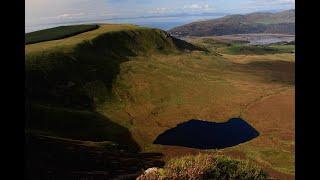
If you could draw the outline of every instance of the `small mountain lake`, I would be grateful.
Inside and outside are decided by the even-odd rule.
[[[220,149],[237,145],[246,142],[255,138],[259,136],[259,132],[252,127],[252,126],[242,119],[238,118],[232,118],[226,122],[218,123],[192,119],[186,122],[180,124],[173,128],[166,131],[161,134],[154,140],[154,144],[180,146],[201,149]]]

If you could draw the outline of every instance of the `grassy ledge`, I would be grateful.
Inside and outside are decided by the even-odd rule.
[[[96,25],[73,25],[71,26],[61,26],[43,30],[35,31],[36,32],[27,33],[25,36],[25,44],[31,44],[45,41],[49,41],[53,40],[62,39],[68,37],[69,37],[82,33],[97,29],[100,26]]]

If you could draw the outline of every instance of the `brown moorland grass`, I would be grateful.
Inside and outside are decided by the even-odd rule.
[[[280,61],[278,60],[285,61],[293,62],[295,61],[295,57],[293,54],[289,53],[283,53],[279,54],[275,54],[259,55],[235,55],[225,54],[222,56],[231,62],[245,64],[252,62],[269,61]]]
[[[256,128],[256,124],[251,119],[273,126],[273,119],[269,119],[279,114],[276,107],[270,113],[274,115],[256,119],[254,114],[251,118],[251,109],[246,109],[255,107],[257,102],[268,97],[276,96],[275,101],[281,101],[279,107],[286,106],[288,99],[277,99],[277,94],[290,89],[294,89],[291,63],[280,65],[290,70],[285,71],[272,63],[266,67],[247,64],[245,65],[231,62],[219,56],[206,55],[200,52],[193,52],[188,54],[164,56],[156,55],[148,57],[141,57],[122,64],[120,74],[114,83],[113,90],[117,95],[119,99],[100,106],[99,111],[129,128],[135,138],[145,151],[160,150],[169,157],[181,154],[193,154],[199,151],[181,147],[170,148],[159,145],[152,145],[153,140],[162,132],[190,119],[204,119],[210,121],[221,122],[233,117],[241,116]],[[262,133],[256,140],[243,144],[244,148],[239,148],[239,151],[245,153],[247,158],[261,162],[274,171],[289,177],[294,171],[293,152],[288,150],[288,143],[294,140],[294,136],[288,136],[288,142],[282,143],[282,135],[274,134],[264,134],[267,127],[262,125],[260,130],[258,125],[258,131]],[[290,116],[285,119],[280,115],[281,121],[288,121],[284,124],[279,123],[277,127],[285,129],[294,123]],[[288,114],[293,112],[288,109],[281,109]],[[260,142],[259,148],[255,148],[256,142]],[[269,102],[269,109],[275,107]],[[260,108],[265,109],[266,104],[262,104]],[[274,75],[276,71],[282,74]],[[283,75],[288,82],[283,81]],[[286,97],[293,97],[292,93]],[[276,143],[271,142],[272,137]],[[228,149],[222,151],[229,152]],[[256,153],[258,157],[255,160]]]
[[[231,148],[225,150],[228,155],[230,152],[233,157],[238,157],[237,155],[233,155],[232,152],[241,152],[245,153],[245,158],[249,158],[257,162],[275,177],[281,177],[281,179],[294,179],[294,156],[295,152],[294,145],[295,134],[294,121],[294,88],[284,88],[273,94],[267,95],[249,105],[243,115],[243,117],[261,133],[259,138],[244,144]]]

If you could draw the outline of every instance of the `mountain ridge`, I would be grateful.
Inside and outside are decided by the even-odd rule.
[[[120,72],[120,64],[138,56],[146,56],[150,54],[172,54],[185,51],[202,50],[202,49],[184,41],[172,37],[166,32],[158,29],[144,28],[133,26],[119,26],[117,30],[108,31],[110,25],[101,25],[98,29],[79,35],[72,36],[75,38],[80,37],[85,40],[73,40],[71,45],[70,41],[71,37],[63,39],[37,43],[26,46],[31,48],[26,53],[25,57],[26,75],[26,109],[28,110],[27,119],[27,129],[47,134],[69,138],[89,140],[114,140],[117,142],[126,142],[129,136],[124,138],[118,138],[118,135],[114,135],[112,129],[118,129],[120,133],[127,132],[126,129],[113,123],[107,118],[95,112],[96,106],[101,103],[112,98],[111,88],[114,80]],[[42,49],[43,45],[53,42],[50,48]],[[90,33],[96,33],[96,35],[91,37]],[[72,127],[73,122],[78,127]],[[59,45],[54,44],[59,41]],[[66,124],[70,124],[69,128]]]
[[[241,15],[243,14],[238,14],[228,15],[221,18],[209,20],[193,22],[188,24],[176,27],[168,31],[171,35],[179,37],[188,36],[199,36],[222,35],[238,34],[259,33],[270,33],[291,34],[295,34],[295,9],[283,11],[277,13],[261,12],[257,12]]]

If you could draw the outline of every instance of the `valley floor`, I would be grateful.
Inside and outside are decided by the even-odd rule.
[[[223,52],[219,54],[200,52],[194,52],[176,55],[158,55],[136,58],[121,65],[121,71],[113,86],[113,90],[118,97],[114,100],[99,107],[99,112],[129,129],[135,139],[145,152],[163,152],[166,160],[173,157],[202,152],[208,152],[213,153],[220,152],[244,159],[250,159],[260,164],[269,170],[270,175],[284,179],[294,179],[294,131],[294,54],[282,53],[258,55],[231,55]],[[180,147],[156,145],[152,144],[158,135],[182,122],[192,119],[199,119],[217,122],[222,122],[234,117],[241,117],[260,132],[260,136],[253,140],[234,147],[218,150],[201,151],[194,149]]]

